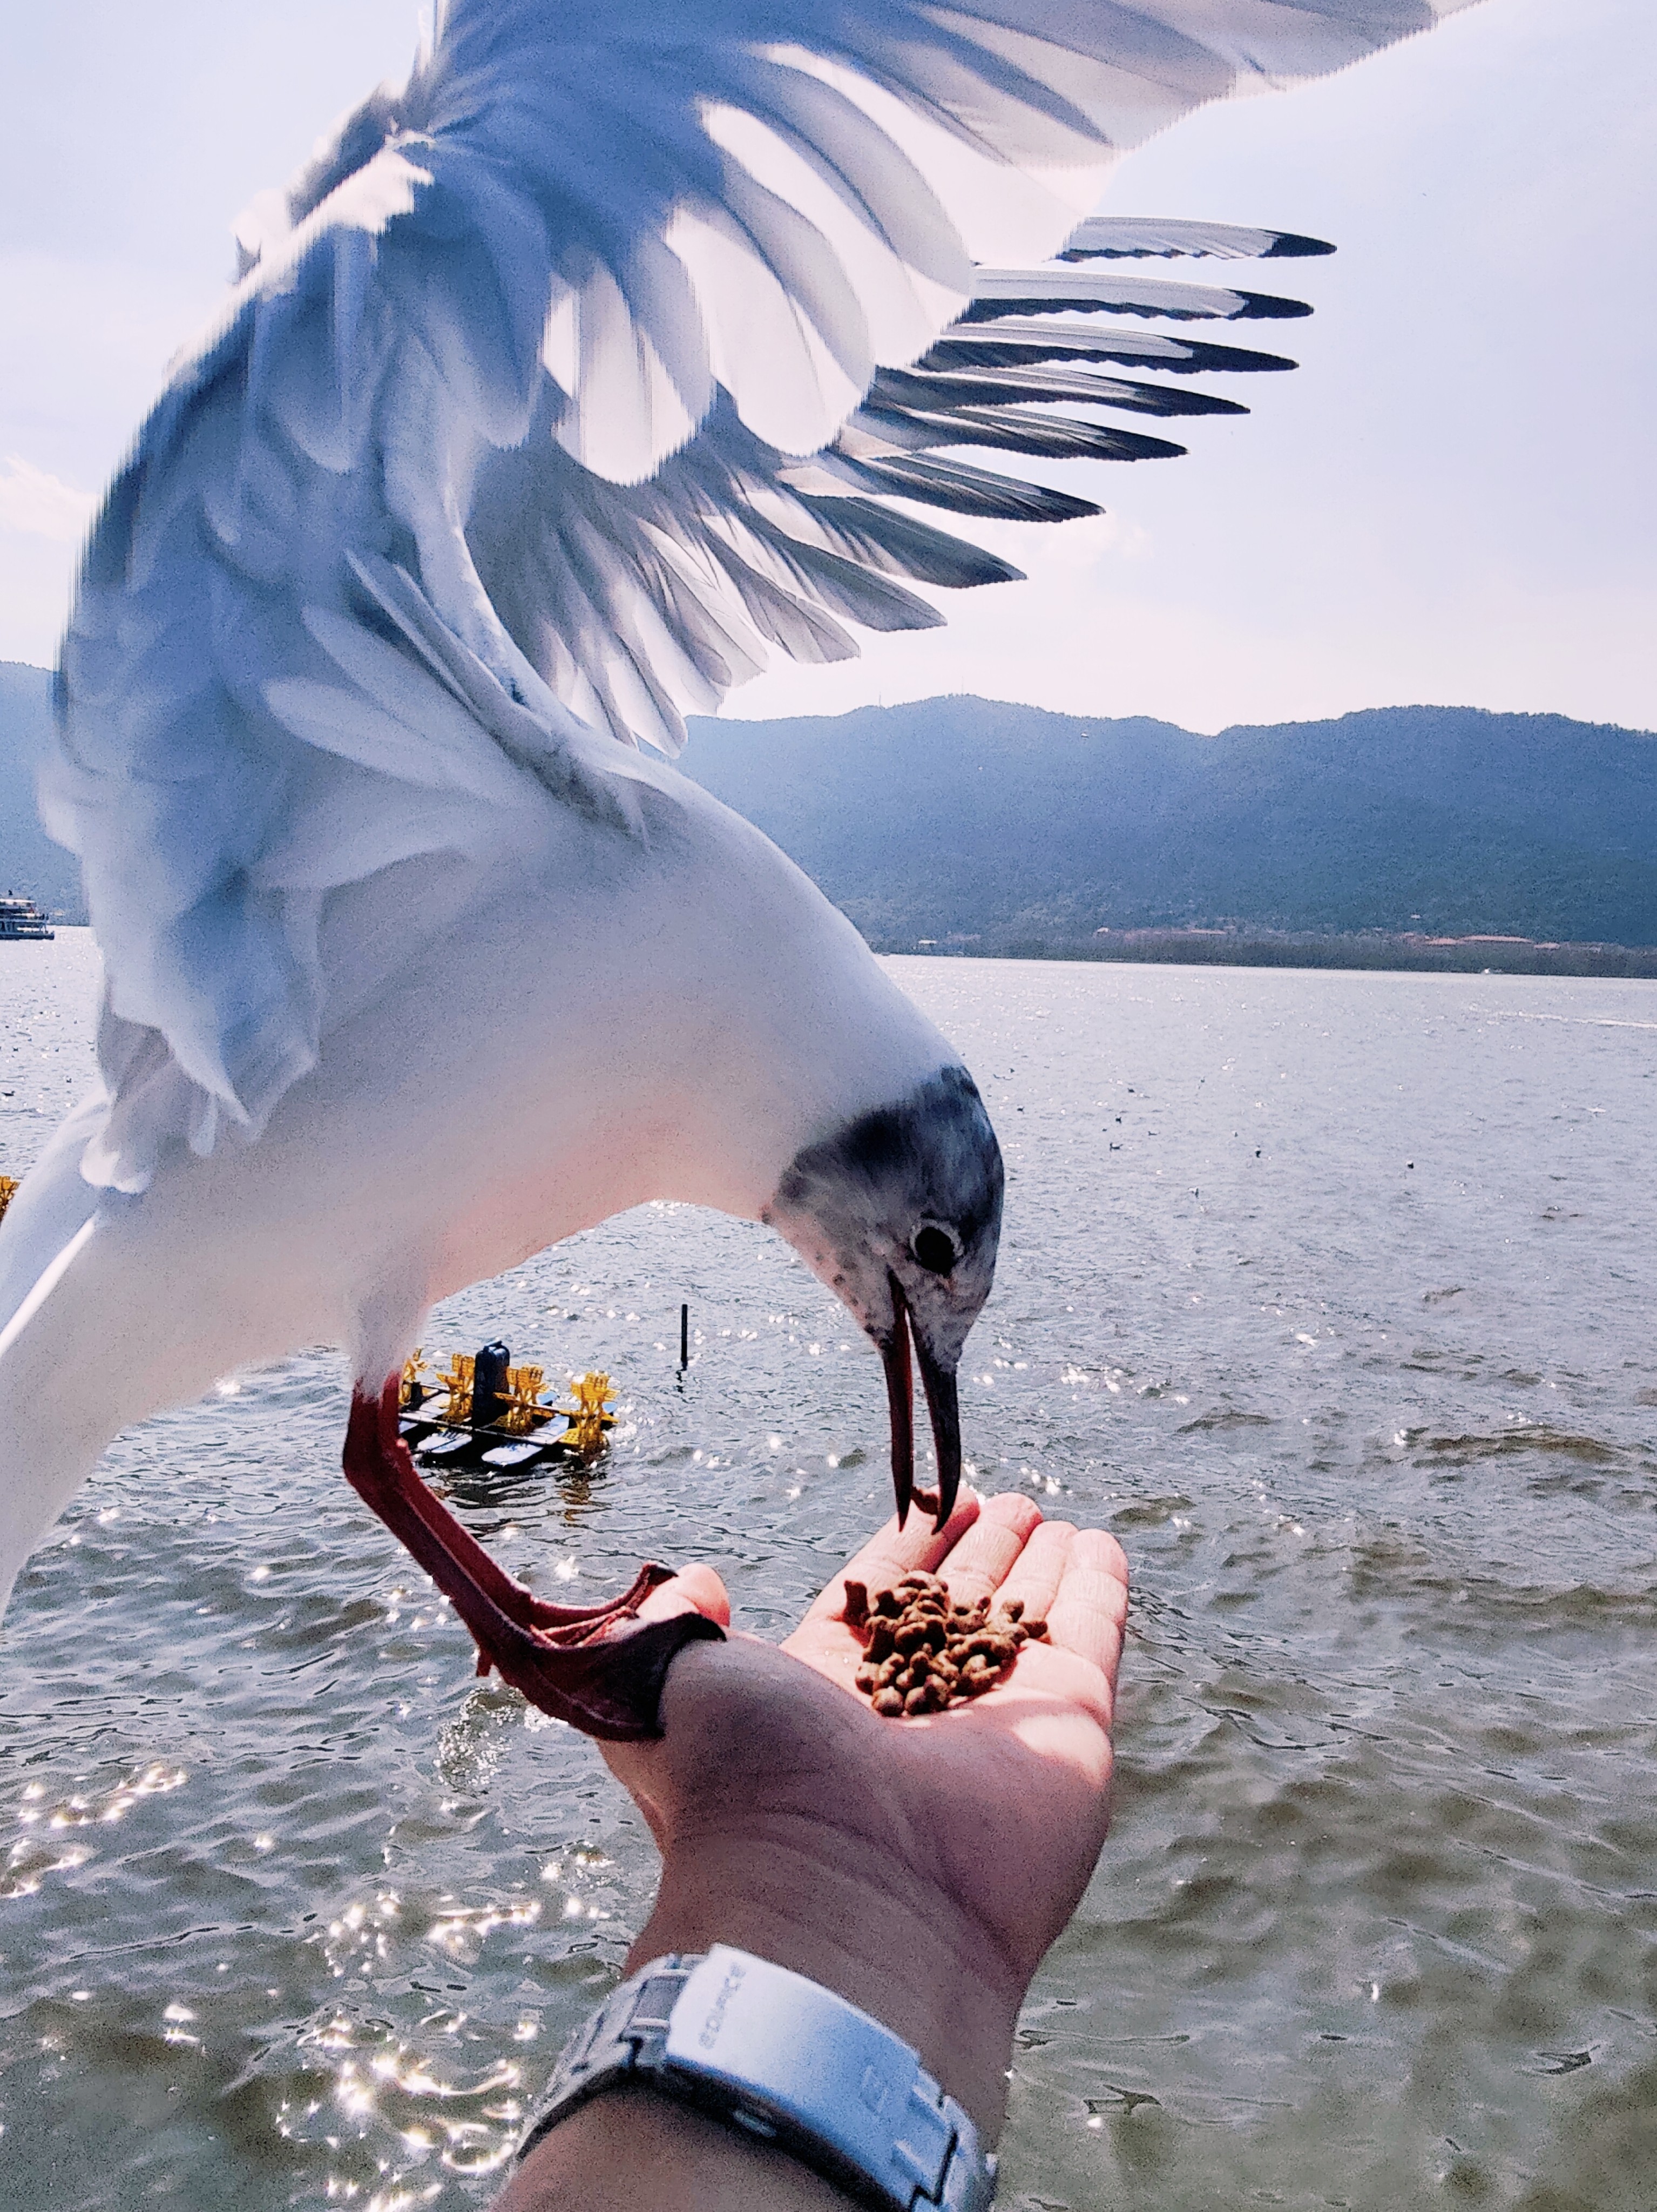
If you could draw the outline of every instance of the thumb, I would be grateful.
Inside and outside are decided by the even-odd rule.
[[[639,1618],[646,1620],[664,1620],[689,1610],[697,1611],[728,1629],[731,1618],[730,1599],[721,1579],[710,1566],[694,1562],[653,1590],[639,1608]]]

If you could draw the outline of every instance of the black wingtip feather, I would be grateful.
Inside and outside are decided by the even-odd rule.
[[[1188,449],[1174,442],[1059,412],[1040,413],[1018,408],[956,408],[930,414],[907,408],[866,406],[854,420],[878,429],[887,424],[900,436],[906,428],[921,433],[907,441],[916,448],[955,447],[989,448],[1041,458],[1123,461],[1182,457]]]
[[[847,465],[872,490],[888,496],[899,496],[979,519],[1052,523],[1090,518],[1105,511],[1094,501],[1045,485],[1033,484],[962,462],[894,455]]]
[[[1016,366],[1055,361],[1098,361],[1152,368],[1168,374],[1286,372],[1298,366],[1289,357],[1139,331],[1085,330],[1052,324],[1027,326],[1044,335],[1009,335],[996,330],[966,331],[954,325],[916,366],[923,370],[946,373],[954,368]]]
[[[1324,257],[1333,254],[1337,250],[1334,244],[1302,234],[1278,234],[1272,245],[1258,258],[1290,258]]]
[[[1244,290],[1238,295],[1247,304],[1234,319],[1296,319],[1309,316],[1313,312],[1310,304],[1274,295],[1263,295]]]

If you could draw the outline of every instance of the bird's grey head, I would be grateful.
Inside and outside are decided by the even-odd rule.
[[[927,1398],[938,1463],[938,1526],[948,1517],[959,1485],[961,1451],[956,1373],[963,1343],[992,1289],[1005,1186],[1001,1153],[980,1096],[964,1066],[948,1066],[893,1103],[868,1112],[796,1155],[762,1214],[846,1304],[883,1354],[891,1411],[893,1474],[900,1523],[906,1516],[913,1486],[913,1403],[910,1361],[911,1333]]]

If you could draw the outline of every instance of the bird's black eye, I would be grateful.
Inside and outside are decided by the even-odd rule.
[[[945,1229],[931,1224],[920,1227],[913,1235],[910,1244],[913,1255],[921,1267],[936,1274],[948,1274],[959,1259],[959,1248],[954,1237]]]

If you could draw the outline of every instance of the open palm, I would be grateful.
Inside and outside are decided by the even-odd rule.
[[[737,1881],[755,1909],[810,1918],[817,1942],[853,1948],[894,1899],[956,1952],[970,1946],[987,1978],[1022,1990],[1084,1889],[1108,1827],[1112,1702],[1127,1600],[1126,1562],[1112,1537],[1044,1520],[1029,1498],[965,1496],[938,1534],[915,1516],[904,1533],[890,1522],[826,1588],[780,1649],[747,1636],[691,1647],[673,1664],[662,1703],[665,1736],[655,1743],[604,1746],[605,1758],[644,1808],[667,1863],[710,1869],[711,1889]],[[917,1720],[881,1719],[852,1686],[862,1646],[841,1617],[847,1575],[877,1591],[917,1567],[941,1575],[956,1598],[1023,1599],[1027,1615],[1047,1620],[1051,1641],[1025,1645],[1010,1677],[973,1703]],[[728,1620],[725,1590],[708,1569],[695,1568],[663,1588],[652,1609],[689,1603]],[[710,1893],[710,1916],[729,1907]]]

